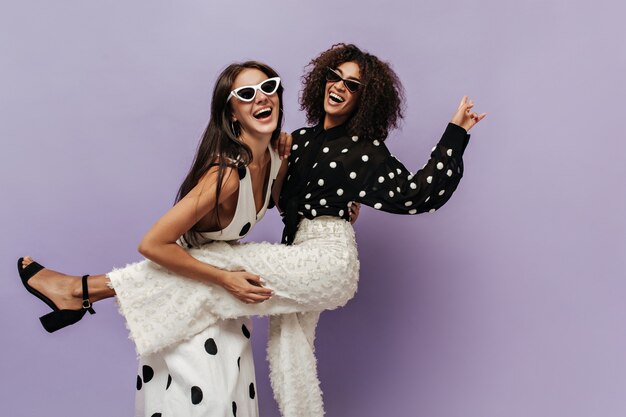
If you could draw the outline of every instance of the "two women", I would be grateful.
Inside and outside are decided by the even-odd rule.
[[[294,131],[292,153],[277,176],[273,194],[284,214],[285,228],[283,240],[287,245],[256,244],[232,245],[219,241],[186,251],[173,248],[173,232],[168,242],[147,240],[163,247],[156,251],[141,250],[149,260],[107,274],[114,289],[139,353],[152,360],[152,354],[167,356],[170,350],[194,340],[194,336],[223,320],[258,314],[272,314],[268,353],[275,395],[284,416],[314,416],[324,414],[315,368],[313,349],[314,330],[321,310],[343,306],[355,293],[358,280],[358,261],[353,231],[348,221],[350,201],[356,201],[393,213],[412,214],[439,209],[449,198],[462,178],[462,156],[468,141],[467,131],[484,117],[472,111],[473,103],[464,97],[426,165],[412,174],[383,145],[387,134],[402,119],[402,87],[395,74],[387,64],[351,45],[340,44],[331,48],[312,61],[305,79],[301,103],[313,127]],[[264,286],[273,292],[248,289],[247,295],[236,298],[222,286],[215,285],[220,274],[209,267],[192,267],[193,261],[168,264],[165,253],[190,255],[197,260],[227,271],[247,271],[230,276],[233,282],[239,278]],[[186,368],[181,361],[171,361],[170,377],[183,379],[192,404],[198,399],[198,392],[183,375]],[[208,338],[197,350],[209,355],[216,350]],[[267,110],[255,107],[243,114],[255,118]],[[233,403],[233,414],[237,415],[237,406]],[[255,279],[246,273],[263,277]],[[192,198],[201,199],[201,192]]]

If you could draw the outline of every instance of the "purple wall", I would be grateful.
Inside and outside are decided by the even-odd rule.
[[[139,258],[135,248],[144,231],[170,206],[206,122],[213,79],[228,62],[252,58],[268,62],[280,71],[286,87],[286,129],[296,129],[305,122],[296,105],[300,74],[308,60],[337,41],[353,42],[393,63],[407,90],[408,108],[403,130],[392,134],[389,146],[411,169],[421,166],[463,93],[470,95],[489,116],[475,130],[466,158],[466,176],[452,201],[436,215],[399,217],[364,209],[356,227],[363,268],[358,296],[345,309],[323,314],[317,340],[319,366],[329,416],[525,417],[529,416],[610,417],[626,416],[626,335],[624,329],[626,278],[626,163],[622,123],[626,92],[623,17],[626,9],[615,2],[551,1],[363,1],[270,2],[58,1],[22,1],[0,6],[0,180],[2,201],[0,251],[1,404],[3,416],[127,416],[132,414],[136,366],[134,350],[113,301],[99,303],[98,314],[59,334],[46,335],[35,318],[47,308],[25,293],[15,271],[15,258],[29,253],[52,268],[75,274],[103,272]],[[258,321],[254,339],[262,417],[278,416],[266,377],[264,321]],[[278,240],[280,223],[274,212],[254,232],[253,239]]]

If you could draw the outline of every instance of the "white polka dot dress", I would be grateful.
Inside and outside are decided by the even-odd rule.
[[[199,416],[206,417],[236,416],[241,417],[258,417],[254,364],[250,342],[252,323],[246,316],[241,318],[220,320],[189,339],[174,345],[164,350],[141,358],[136,383],[136,417],[174,416],[181,417]],[[222,240],[237,240],[245,236],[249,231],[265,214],[271,193],[271,185],[280,167],[280,158],[271,150],[270,179],[263,207],[257,214],[249,170],[243,167],[238,170],[240,181],[237,207],[233,218],[229,225],[221,231],[201,234],[207,241]]]
[[[249,340],[251,334],[250,320],[246,318],[221,320],[190,339],[159,352],[141,358],[137,378],[136,417],[173,416],[205,416],[209,417],[233,416],[258,417],[258,409],[254,365],[251,346]]]

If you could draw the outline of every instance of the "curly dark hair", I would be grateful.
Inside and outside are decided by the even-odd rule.
[[[309,63],[306,68],[310,68],[306,74],[302,76],[303,87],[300,98],[300,109],[306,112],[308,123],[315,124],[322,122],[325,116],[324,101],[327,68],[336,68],[343,63],[353,61],[359,65],[361,75],[360,79],[364,84],[357,108],[347,123],[348,132],[370,140],[384,140],[392,129],[397,128],[403,117],[404,105],[404,90],[399,79],[388,63],[381,61],[375,56],[363,51],[353,44],[338,43],[334,45],[329,49],[323,52]]]

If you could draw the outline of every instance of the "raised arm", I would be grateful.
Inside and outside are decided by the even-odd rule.
[[[387,156],[372,176],[368,182],[368,187],[359,193],[359,199],[365,204],[384,211],[400,214],[415,214],[435,211],[445,204],[456,189],[463,175],[463,162],[462,157],[469,140],[468,130],[485,117],[484,113],[479,115],[471,111],[474,104],[465,96],[461,101],[439,142],[432,150],[430,158],[423,168],[413,174],[385,148]]]

